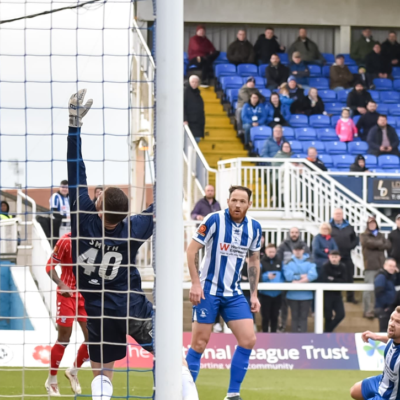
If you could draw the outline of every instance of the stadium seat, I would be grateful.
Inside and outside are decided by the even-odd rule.
[[[390,79],[380,78],[375,78],[373,81],[373,82],[375,86],[376,90],[385,91],[389,91],[393,89],[393,85],[391,80]]]
[[[368,143],[367,143],[363,141],[358,141],[354,142],[355,141],[348,143],[348,153],[352,155],[354,155],[365,154],[368,150]]]
[[[325,142],[326,141],[334,141],[338,139],[337,133],[336,132],[334,128],[321,128],[316,130],[318,139]]]
[[[265,77],[266,75],[265,71],[267,67],[270,64],[261,64],[258,68],[258,75],[262,77]]]
[[[400,93],[395,91],[383,91],[385,92],[381,92],[380,99],[383,103],[388,103],[395,104],[400,103]]]
[[[294,140],[289,140],[288,142],[290,143],[292,150],[293,153],[298,154],[303,153],[303,148],[301,142]]]
[[[322,53],[322,54],[325,59],[328,65],[329,64],[333,64],[335,62],[335,58],[334,54],[328,53]]]
[[[237,76],[222,76],[220,80],[223,91],[225,91],[228,89],[234,88],[239,89],[243,86],[242,79],[241,77]]]
[[[243,77],[256,76],[258,75],[258,68],[256,65],[252,64],[241,64],[237,66],[237,74]]]
[[[400,91],[400,79],[396,79],[395,81],[394,79],[393,85],[393,89],[397,91]]]
[[[325,103],[325,111],[330,114],[339,115],[341,114],[343,107],[347,107],[345,103]]]
[[[254,153],[255,152],[259,155],[261,155],[261,152],[265,144],[266,140],[267,139],[261,139],[257,137],[256,137],[253,142],[252,140],[253,146]]]
[[[327,168],[333,167],[333,161],[332,156],[331,156],[327,154],[318,154],[318,158],[322,161]]]
[[[381,113],[382,114],[387,114],[389,109],[389,105],[388,104],[380,103],[378,104],[377,105],[377,112]]]
[[[283,132],[283,136],[288,140],[292,140],[295,139],[295,132],[293,128],[291,127],[284,127],[286,126],[282,127]]]
[[[358,116],[354,116],[353,119],[354,124],[357,124],[359,120],[361,117],[361,115],[356,115]]]
[[[306,154],[307,152],[309,147],[315,147],[318,153],[318,155],[320,154],[324,154],[325,152],[325,147],[323,142],[319,141],[304,141],[306,142],[302,142],[303,149]]]
[[[347,66],[352,65],[357,65],[356,61],[351,58],[350,55],[351,54],[343,54],[345,61],[345,63]]]
[[[296,139],[301,141],[305,141],[314,140],[317,138],[314,128],[306,127],[296,128],[295,131]]]
[[[331,158],[333,158],[333,162],[335,167],[338,168],[349,170],[351,163],[352,165],[354,161],[354,157],[348,154],[342,154],[340,155],[336,155]]]
[[[346,89],[337,92],[337,98],[339,102],[346,103],[347,101],[348,93],[353,89]]]
[[[312,87],[313,87],[319,90],[320,89],[329,89],[329,81],[327,78],[321,77],[315,77],[313,78],[309,78],[309,86]]]
[[[336,99],[336,92],[332,90],[322,90],[318,91],[318,94],[324,102],[334,102]]]
[[[288,53],[278,53],[278,55],[280,58],[281,63],[284,64],[288,64],[289,62],[289,60]]]
[[[326,153],[330,154],[331,155],[343,154],[347,153],[347,148],[346,143],[338,141],[334,141],[332,142],[325,142],[325,147]]]
[[[183,56],[184,54],[184,61],[189,61],[188,54],[187,52],[184,52]]]
[[[392,71],[392,75],[394,79],[399,79],[400,77],[400,67],[393,67]]]
[[[213,65],[224,64],[229,63],[226,52],[221,51],[215,61],[214,61]]]
[[[258,76],[253,76],[253,77],[255,80],[255,84],[256,88],[260,88],[259,89],[267,87],[266,86],[266,79],[262,77]],[[248,77],[242,77],[242,79],[244,85],[247,81]]]
[[[272,130],[270,127],[266,126],[259,126],[255,127],[252,127],[250,130],[250,139],[253,143],[256,138],[261,139],[266,139],[272,135]]]
[[[378,166],[384,169],[392,169],[397,168],[400,166],[399,161],[399,157],[395,155],[382,155],[378,157]]]
[[[263,88],[259,90],[262,95],[268,100],[270,99],[271,94],[271,90],[264,88]]]
[[[292,114],[289,120],[289,124],[293,127],[303,127],[308,126],[308,118],[306,115],[298,114]]]
[[[321,71],[321,67],[317,65],[311,64],[310,65],[309,63],[308,68],[310,72],[310,77],[320,77],[322,73]]]
[[[215,71],[215,75],[217,79],[218,79],[224,76],[232,76],[236,75],[236,66],[233,64],[228,64],[230,63],[226,64],[220,64],[216,66]]]
[[[341,117],[340,115],[333,115],[331,118],[331,127],[332,125],[335,129],[336,128],[337,122]]]
[[[400,138],[400,128],[397,128],[396,131],[398,137]],[[400,122],[399,119],[397,122],[397,123],[399,127]]]
[[[293,158],[306,158],[309,156],[305,153],[297,153],[299,154],[294,154],[290,157]]]
[[[395,127],[397,124],[397,119],[393,116],[389,115],[388,117],[387,115],[387,121],[388,125],[393,126],[391,127]]]
[[[369,92],[373,100],[378,103],[380,100],[380,92],[375,90],[369,90]]]
[[[330,66],[328,65],[326,65],[322,67],[322,76],[328,78],[330,78]]]
[[[387,107],[387,113],[393,116],[400,116],[400,104],[389,104]],[[379,111],[380,113],[380,110]]]
[[[367,154],[365,155],[364,156],[365,160],[365,164],[367,168],[373,168],[377,166],[377,157],[373,155]]]
[[[313,115],[309,117],[309,123],[312,127],[317,128],[329,127],[331,123],[330,118],[330,117],[326,115],[319,114],[317,115]]]
[[[238,96],[239,89],[228,89],[226,92],[226,97],[229,102],[233,105],[233,104],[236,100],[237,102]]]
[[[348,67],[349,71],[353,74],[358,74],[358,69],[360,68],[356,65],[349,65]]]

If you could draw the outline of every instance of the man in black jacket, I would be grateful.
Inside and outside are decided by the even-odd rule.
[[[265,64],[269,63],[272,55],[273,54],[281,53],[285,51],[285,47],[278,43],[277,38],[274,34],[274,29],[269,27],[265,29],[265,34],[261,34],[258,38],[255,44],[254,48],[256,55],[257,60],[259,64]]]
[[[227,57],[230,63],[237,65],[245,63],[251,63],[251,64],[255,62],[255,54],[253,46],[246,38],[246,30],[240,29],[237,34],[237,39],[229,45],[227,52]]]
[[[324,291],[324,304],[325,332],[332,332],[343,319],[344,319],[345,315],[344,305],[340,291]],[[341,263],[340,251],[336,250],[332,250],[329,254],[329,261],[322,266],[321,272],[321,276],[319,277],[319,281],[325,283],[344,283],[347,281],[345,264]]]
[[[307,155],[307,160],[323,171],[327,171],[328,170],[325,165],[318,157],[318,153],[316,148],[314,147],[310,147],[309,146]]]
[[[372,98],[370,94],[364,87],[362,83],[356,82],[353,90],[349,92],[347,99],[347,106],[352,110],[353,116],[359,115],[363,115],[367,112],[366,107],[368,103]]]
[[[381,51],[381,47],[379,43],[376,43],[373,48],[373,51],[369,53],[366,57],[365,61],[366,65],[366,71],[369,76],[370,81],[376,78],[382,78],[384,79],[389,78],[392,71],[392,66],[389,60],[383,55]]]
[[[376,125],[378,120],[379,114],[376,110],[377,109],[377,105],[374,100],[370,100],[366,107],[367,112],[360,117],[357,123],[358,134],[362,141],[366,141],[370,129]]]
[[[397,226],[397,228],[395,229],[390,233],[388,238],[391,243],[392,246],[390,252],[390,257],[392,257],[396,262],[398,267],[400,268],[400,215],[399,213],[396,217],[395,221]]]
[[[358,239],[353,227],[349,223],[348,221],[343,218],[343,209],[338,208],[333,211],[333,218],[329,221],[332,228],[331,236],[335,241],[338,247],[341,258],[341,262],[345,265],[346,269],[347,283],[354,283],[354,265],[351,256],[351,251],[358,245]],[[354,292],[350,291],[347,294],[347,301],[356,304],[357,303],[354,297]]]
[[[190,130],[198,143],[204,136],[205,118],[204,107],[204,103],[198,88],[200,81],[199,77],[195,75],[191,75],[189,79],[189,85],[185,88],[184,93],[184,124],[189,126]]]
[[[386,115],[379,115],[377,125],[370,130],[368,134],[367,140],[369,147],[368,153],[378,156],[381,155],[395,155],[400,156],[400,153],[398,149],[399,143],[399,139],[396,132],[394,128],[387,124],[387,119]]]
[[[290,73],[289,68],[281,64],[279,56],[277,54],[273,54],[270,59],[270,63],[266,69],[267,89],[273,90],[279,87],[284,83],[286,83],[289,77]]]
[[[387,59],[392,66],[399,66],[400,60],[400,45],[397,41],[397,37],[395,32],[391,31],[388,35],[388,39],[384,42],[382,43],[381,48],[383,56]]]

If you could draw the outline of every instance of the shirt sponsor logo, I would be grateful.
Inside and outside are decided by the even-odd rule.
[[[204,225],[202,225],[199,227],[197,233],[198,231],[198,234],[204,237],[206,236],[207,226],[203,224]]]
[[[246,258],[247,252],[248,252],[248,248],[244,246],[241,246],[236,244],[220,243],[220,254],[223,256],[232,256],[240,258]]]

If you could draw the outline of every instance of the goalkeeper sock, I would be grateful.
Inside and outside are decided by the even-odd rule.
[[[182,396],[183,400],[199,400],[199,399],[196,386],[193,380],[193,378],[189,370],[186,366],[182,366]]]
[[[91,385],[92,393],[92,399],[95,400],[110,400],[112,396],[113,392],[113,388],[112,384],[110,380],[107,376],[103,375],[97,375],[93,380]]]
[[[57,342],[56,342],[54,346],[52,347],[51,352],[50,360],[51,362],[51,366],[50,375],[54,376],[57,375],[58,369],[66,348],[66,345],[63,345]]]
[[[243,380],[247,372],[249,361],[250,356],[252,350],[243,348],[244,347],[237,346],[234,354],[232,359],[230,375],[230,382],[228,392],[228,396],[234,393],[240,393],[240,388]]]
[[[82,365],[83,363],[89,359],[88,348],[87,346],[84,342],[80,347],[78,351],[77,356],[72,368],[71,367],[70,371],[72,375],[77,375],[78,371],[78,370]]]
[[[197,352],[191,348],[190,347],[187,354],[186,359],[190,373],[192,374],[193,380],[195,383],[200,370],[200,362],[202,355],[202,354]]]

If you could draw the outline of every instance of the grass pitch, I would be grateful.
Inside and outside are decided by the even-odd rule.
[[[277,400],[343,400],[350,399],[349,390],[354,383],[374,374],[369,372],[353,371],[318,370],[249,370],[242,386],[241,396],[246,400],[262,400],[266,399]],[[19,369],[0,369],[0,400],[6,399],[11,400],[19,399],[24,400],[44,399],[48,398],[44,386],[48,371],[44,369],[31,369],[23,371]],[[115,372],[113,382],[115,398],[151,398],[153,378],[151,372],[130,372],[129,375],[125,372]],[[224,400],[229,380],[229,370],[202,370],[197,381],[200,400]],[[90,392],[90,385],[92,378],[92,372],[86,369],[79,372],[79,377],[83,392],[77,399],[91,399]],[[62,397],[60,399],[69,399],[73,397],[68,381],[64,376],[64,370],[59,370],[58,380]]]

